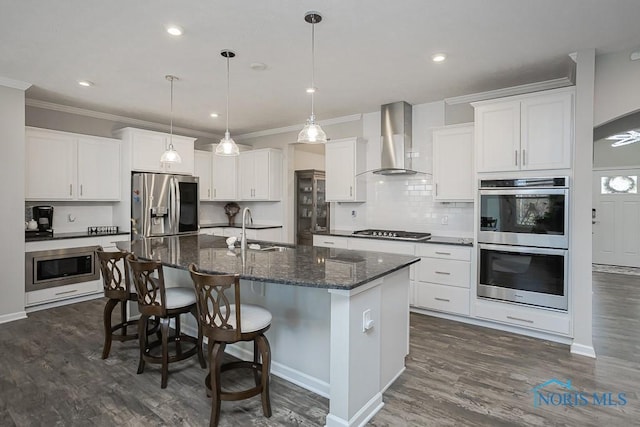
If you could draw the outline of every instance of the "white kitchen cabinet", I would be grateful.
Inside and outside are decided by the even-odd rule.
[[[570,159],[573,136],[573,106],[574,88],[564,88],[555,90],[474,103],[475,113],[476,164],[478,172],[491,172],[560,169],[570,168]]]
[[[221,201],[234,201],[239,200],[238,193],[238,165],[239,161],[238,156],[220,156],[213,154],[212,171],[212,200]]]
[[[124,142],[127,150],[125,154],[129,156],[132,171],[166,173],[193,175],[194,171],[194,143],[196,139],[177,135],[170,136],[170,134],[127,127],[113,133]],[[182,163],[164,163],[160,162],[160,158],[169,145],[170,139],[174,147],[182,159]]]
[[[194,176],[199,177],[199,185],[200,201],[207,201],[212,200],[213,195],[212,186],[212,166],[213,162],[212,157],[213,153],[206,151],[196,150],[194,154]]]
[[[417,266],[417,271],[414,284],[414,306],[439,311],[468,316],[470,312],[471,249],[467,247],[447,245],[416,244],[416,255],[422,257]]]
[[[474,168],[473,155],[474,149],[473,142],[474,128],[473,124],[449,126],[434,130],[433,135],[433,197],[435,201],[450,202],[461,202],[465,201],[472,202],[474,198]]]
[[[282,176],[282,154],[280,150],[272,149],[261,149],[241,152],[239,158],[239,168],[240,200],[262,201],[277,201],[281,199]]]
[[[474,313],[476,318],[490,320],[504,324],[513,325],[530,329],[534,329],[564,335],[571,335],[571,321],[568,313],[542,309],[516,304],[505,303],[501,302],[478,298],[474,303]]]
[[[345,138],[347,139],[334,140],[327,143],[325,147],[326,194],[326,201],[331,202],[364,202],[366,199],[366,183],[363,176],[358,175],[365,172],[366,164],[366,143],[361,138]]]
[[[315,234],[313,237],[313,246],[332,248],[348,249],[348,244],[349,238],[345,237],[330,236],[328,235]]]
[[[92,201],[120,201],[120,140],[35,128],[26,128],[26,165],[25,200],[65,201],[81,200]]]

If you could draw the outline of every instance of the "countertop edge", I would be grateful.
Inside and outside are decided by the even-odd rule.
[[[470,247],[474,247],[474,241],[470,238],[463,238],[440,236],[432,236],[430,239],[422,241],[400,240],[396,240],[392,239],[369,236],[354,235],[347,231],[342,232],[342,231],[327,232],[321,231],[323,232],[312,232],[312,235],[342,237],[350,238],[367,239],[389,242],[397,242],[421,244],[437,244]]]
[[[230,225],[222,223],[214,223],[212,224],[201,224],[200,227],[201,229],[208,228],[242,228],[242,225]],[[251,225],[246,225],[245,228],[248,229],[264,229],[283,228],[283,225],[258,225],[255,224]]]

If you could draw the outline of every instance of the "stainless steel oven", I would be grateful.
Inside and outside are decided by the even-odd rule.
[[[478,242],[491,243],[567,249],[568,245],[569,190],[568,177],[555,177],[551,178],[540,178],[480,180],[479,198],[480,202]]]
[[[97,246],[27,252],[25,256],[25,291],[29,292],[69,284],[97,280],[101,278],[96,253]]]
[[[479,255],[478,296],[561,310],[568,310],[568,251],[564,249],[527,247],[507,245],[479,244]]]

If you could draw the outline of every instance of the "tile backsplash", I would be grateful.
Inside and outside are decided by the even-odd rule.
[[[429,232],[436,235],[445,235],[453,237],[473,237],[473,203],[443,203],[434,201],[432,195],[432,176],[423,174],[407,176],[382,176],[372,175],[367,182],[367,201],[361,204],[347,203],[333,203],[334,228],[340,230],[347,230],[351,231],[363,228],[375,228],[405,230],[419,232]]]

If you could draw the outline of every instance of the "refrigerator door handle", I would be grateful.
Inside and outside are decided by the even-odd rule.
[[[175,216],[174,218],[175,222],[175,226],[174,233],[180,233],[180,210],[181,203],[180,190],[178,181],[174,176],[173,180],[174,184],[175,204]]]
[[[176,209],[176,201],[175,180],[173,177],[169,179],[169,207],[170,211],[168,216],[169,224],[169,229],[165,234],[175,234],[176,230],[176,220],[175,222],[176,217],[175,213]]]

